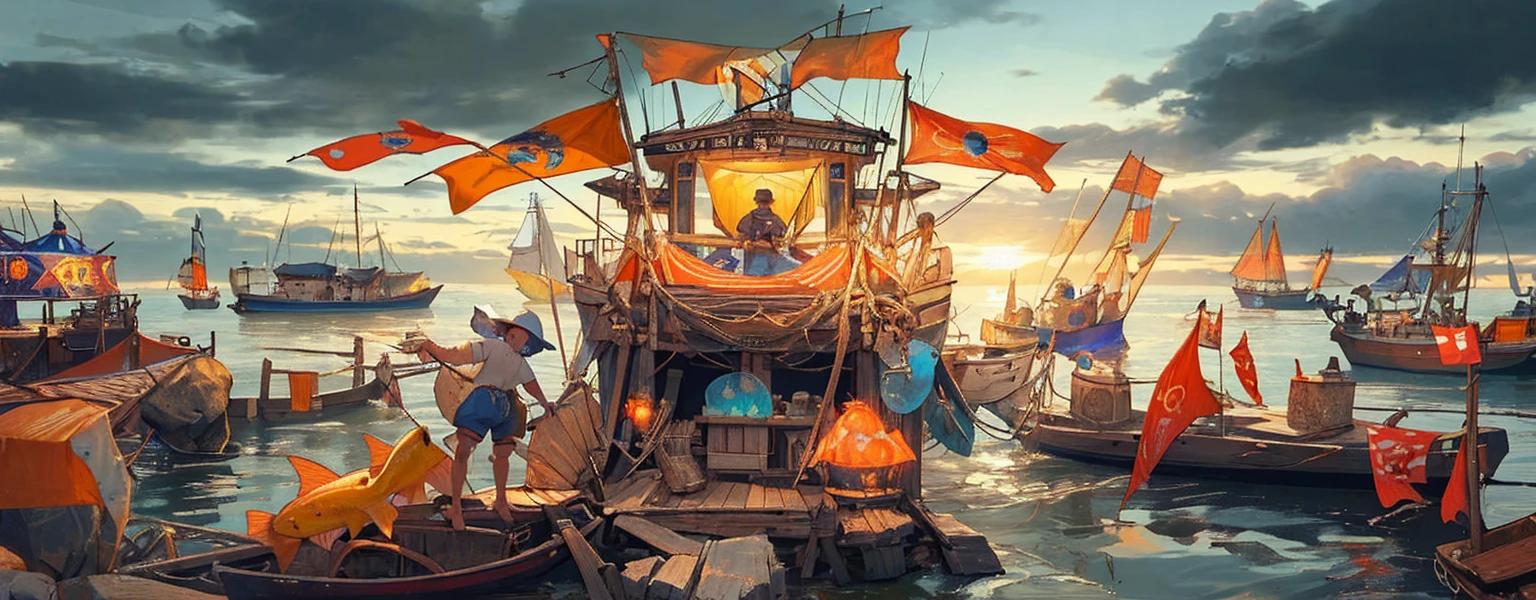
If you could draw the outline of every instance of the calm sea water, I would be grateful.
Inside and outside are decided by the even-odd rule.
[[[1333,598],[1447,598],[1430,569],[1433,546],[1466,535],[1460,526],[1441,524],[1436,506],[1402,512],[1373,525],[1367,521],[1385,513],[1371,491],[1341,491],[1208,481],[1155,475],[1119,517],[1132,524],[1113,524],[1127,472],[1022,451],[1016,441],[982,437],[968,459],[937,450],[925,455],[924,485],[927,501],[936,511],[949,512],[990,538],[1008,574],[968,581],[931,570],[890,582],[841,588],[813,587],[796,593],[831,598]],[[135,513],[243,532],[248,508],[275,512],[296,496],[297,481],[284,456],[297,453],[344,473],[367,465],[362,431],[392,441],[412,425],[397,411],[366,407],[317,423],[272,426],[233,420],[234,437],[245,449],[237,459],[214,465],[177,466],[151,450],[136,465]],[[142,289],[141,324],[146,334],[179,333],[206,345],[210,330],[218,333],[218,356],[235,376],[235,395],[256,394],[261,358],[270,356],[278,367],[324,371],[344,366],[344,359],[262,349],[277,346],[347,350],[354,334],[365,338],[369,364],[406,332],[417,327],[443,343],[471,338],[468,321],[473,305],[490,304],[505,316],[522,310],[524,301],[510,285],[447,285],[432,309],[370,315],[237,315],[229,310],[186,312],[170,291]],[[1144,291],[1125,327],[1131,346],[1125,368],[1136,379],[1154,379],[1193,323],[1185,317],[1201,299],[1226,304],[1226,349],[1246,330],[1259,367],[1266,403],[1282,406],[1296,358],[1309,373],[1324,367],[1329,356],[1342,356],[1327,336],[1330,325],[1320,312],[1245,311],[1236,307],[1229,288],[1153,286]],[[1362,406],[1459,409],[1462,405],[1461,379],[1360,369],[1356,404]],[[1511,450],[1496,476],[1503,480],[1536,481],[1536,423],[1491,415],[1482,424],[1509,429]],[[1495,526],[1536,511],[1536,493],[1529,488],[1493,486],[1486,490],[1484,515]],[[1001,287],[957,286],[958,328],[975,334],[981,318],[995,314],[1004,300]],[[1536,381],[1487,376],[1482,387],[1484,407],[1533,409]],[[407,409],[439,438],[451,429],[435,408],[429,375],[402,383]],[[1476,290],[1472,297],[1474,317],[1485,319],[1513,304],[1505,290]],[[561,379],[560,353],[546,351],[532,362],[544,388],[554,394]],[[1432,430],[1458,429],[1462,418],[1452,414],[1414,413],[1401,425]],[[1215,351],[1204,351],[1206,377],[1239,389],[1228,360],[1219,366]],[[566,348],[573,348],[580,331],[573,307],[561,306]],[[476,458],[469,477],[476,487],[492,485],[488,460]],[[554,338],[550,307],[533,308]],[[346,387],[349,375],[321,381],[324,390]],[[567,583],[553,588],[556,595],[580,595],[579,586]],[[1152,386],[1136,387],[1137,406],[1144,406]],[[1357,416],[1376,421],[1390,413],[1361,411]],[[521,482],[522,464],[513,462],[512,482]]]

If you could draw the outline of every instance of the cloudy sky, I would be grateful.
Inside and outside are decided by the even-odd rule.
[[[377,222],[401,264],[444,281],[500,281],[506,246],[537,183],[506,189],[455,217],[436,178],[401,184],[465,153],[455,149],[394,158],[348,173],[330,172],[312,158],[285,164],[287,158],[344,136],[389,129],[401,117],[489,143],[601,98],[585,69],[559,79],[546,74],[599,56],[593,34],[615,30],[739,45],[777,45],[836,15],[838,0],[780,0],[774,3],[698,0],[9,0],[0,4],[0,204],[0,223],[9,227],[24,195],[36,212],[57,198],[94,246],[112,242],[125,281],[163,281],[180,262],[192,213],[203,214],[215,270],[242,260],[261,263],[287,214],[289,224],[281,259],[321,260],[338,222],[351,224],[351,187],[359,186],[367,230]],[[1523,273],[1536,267],[1536,127],[1535,1],[1485,0],[1474,7],[1434,0],[885,0],[880,10],[847,21],[845,33],[909,25],[898,64],[916,75],[915,99],[954,117],[1017,126],[1066,145],[1048,167],[1059,187],[1047,196],[1022,177],[1005,177],[942,228],[963,271],[1022,267],[1048,249],[1085,178],[1081,213],[1091,208],[1128,149],[1165,173],[1154,232],[1182,218],[1154,283],[1221,282],[1260,215],[1273,203],[1295,278],[1323,243],[1336,247],[1345,280],[1365,280],[1407,249],[1437,205],[1441,181],[1455,181],[1458,130],[1467,127],[1466,164],[1484,163],[1499,223]],[[893,83],[821,81],[795,96],[797,114],[826,118],[820,100],[837,101],[854,121],[895,130]],[[631,51],[622,71],[638,133],[673,120],[670,88],[634,84],[639,54]],[[911,170],[944,183],[945,189],[920,200],[920,209],[940,212],[990,178],[989,172],[920,164]],[[715,88],[683,83],[683,108],[692,120],[706,116],[721,97]],[[562,244],[592,230],[573,208],[556,203],[550,213]],[[591,171],[554,180],[555,186],[591,211],[597,199],[580,185],[605,173]],[[1485,258],[1503,260],[1501,239],[1484,237]],[[876,5],[848,1],[849,13]]]

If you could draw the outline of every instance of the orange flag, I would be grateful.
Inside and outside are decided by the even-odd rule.
[[[1383,507],[1390,507],[1402,500],[1421,503],[1422,497],[1410,484],[1427,482],[1426,462],[1430,444],[1436,439],[1438,434],[1415,430],[1373,425],[1367,427],[1368,446],[1376,492]]]
[[[1234,368],[1242,385],[1251,399],[1258,405],[1264,405],[1258,385],[1255,361],[1249,347],[1246,331],[1244,331],[1238,343],[1229,354],[1233,360]]]
[[[1456,328],[1432,326],[1432,331],[1436,341],[1440,356],[1443,365],[1462,365],[1477,364],[1481,362],[1478,330],[1474,327],[1470,325],[1464,327]]]
[[[400,130],[366,134],[350,137],[315,149],[301,155],[290,158],[288,162],[307,156],[317,157],[330,169],[338,171],[348,171],[398,153],[422,154],[448,146],[474,143],[469,140],[430,129],[410,120],[399,120]]]
[[[441,166],[432,172],[443,178],[448,187],[451,210],[455,215],[463,212],[494,191],[531,180],[621,164],[630,161],[629,146],[622,133],[617,99],[610,98],[596,104],[562,115],[502,141],[488,149]]]
[[[810,40],[801,50],[792,67],[791,78],[791,88],[799,88],[810,80],[820,76],[840,80],[859,78],[868,79],[902,79],[902,74],[896,69],[896,59],[899,52],[900,37],[909,27],[878,31],[859,35],[818,38]]]
[[[1151,199],[1155,198],[1156,193],[1163,177],[1162,173],[1145,166],[1143,162],[1128,153],[1111,186],[1112,189],[1122,191]]]
[[[909,164],[938,162],[1011,173],[1031,177],[1043,191],[1049,193],[1054,187],[1054,182],[1046,172],[1044,166],[1063,144],[1049,142],[1029,133],[1006,126],[987,123],[971,123],[951,117],[909,101],[908,105],[911,118],[911,137],[905,160]]]
[[[640,50],[642,67],[649,75],[653,85],[676,79],[709,85],[719,83],[722,76],[722,67],[729,63],[761,57],[779,50],[788,51],[798,48],[805,43],[803,39],[778,49],[764,48],[736,47],[624,33],[624,38]]]
[[[1458,514],[1468,512],[1466,461],[1458,449],[1450,479],[1441,501],[1441,516],[1443,522],[1454,522]]]
[[[1195,327],[1191,332],[1160,375],[1146,412],[1132,474],[1126,494],[1121,505],[1122,510],[1134,491],[1148,480],[1156,465],[1176,438],[1198,417],[1219,414],[1221,407],[1207,386],[1200,368],[1197,340],[1199,327]]]

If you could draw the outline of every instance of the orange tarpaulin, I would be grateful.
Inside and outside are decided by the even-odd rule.
[[[523,182],[625,163],[630,160],[629,146],[622,133],[617,99],[609,99],[557,117],[504,140],[484,151],[456,160],[434,170],[447,183],[451,210],[455,215],[463,212],[494,191]]]
[[[48,382],[108,375],[124,372],[132,368],[129,352],[129,340],[125,339],[106,351],[82,363],[43,381]],[[139,334],[135,334],[139,336],[139,367],[160,363],[182,356],[199,353],[197,349],[166,344]]]
[[[902,79],[902,74],[896,69],[896,59],[899,52],[900,37],[909,26],[859,35],[819,38],[809,41],[800,52],[792,67],[791,88],[799,88],[810,80],[820,76],[840,80],[859,78],[868,79]]]
[[[1163,177],[1161,173],[1146,166],[1129,152],[1117,174],[1110,188],[1149,198],[1154,198]]]
[[[713,207],[714,223],[719,230],[733,237],[738,235],[737,226],[742,218],[755,209],[754,195],[757,189],[769,189],[776,201],[771,205],[773,211],[792,226],[792,231],[797,234],[803,231],[824,204],[828,186],[828,176],[823,159],[810,159],[787,161],[721,161],[700,159],[699,165],[707,183]]]
[[[318,372],[296,372],[288,374],[291,410],[295,412],[308,412],[312,406],[312,401],[318,389]]]
[[[105,418],[110,409],[76,399],[68,399],[25,404],[0,415],[0,483],[0,509],[32,508],[104,504],[97,480],[87,464],[75,452],[72,441],[74,437]]]
[[[812,294],[818,292],[840,290],[846,286],[853,266],[853,250],[845,245],[832,246],[790,271],[770,276],[751,276],[720,270],[682,249],[662,241],[658,246],[658,259],[651,264],[663,284],[701,287],[713,291],[747,294]],[[864,256],[871,284],[898,281],[895,269],[866,251]],[[616,281],[631,281],[635,278],[638,266],[634,255],[630,255],[617,271]]]
[[[1045,166],[1063,144],[1050,142],[1021,130],[997,124],[967,122],[908,101],[911,120],[911,142],[904,160],[909,164],[938,162],[1011,173],[1033,178],[1042,191],[1049,193],[1054,187],[1054,182],[1045,170]]]

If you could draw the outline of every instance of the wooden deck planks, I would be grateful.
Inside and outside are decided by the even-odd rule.
[[[760,485],[753,484],[749,486],[745,507],[748,509],[763,509],[766,505],[766,489]]]
[[[750,488],[755,486],[751,484],[741,483],[734,483],[722,507],[728,509],[745,509],[747,505],[747,500],[750,493]]]
[[[633,535],[661,553],[668,556],[683,554],[699,555],[704,547],[702,543],[685,537],[673,531],[648,520],[631,515],[620,515],[612,522],[615,526]]]

